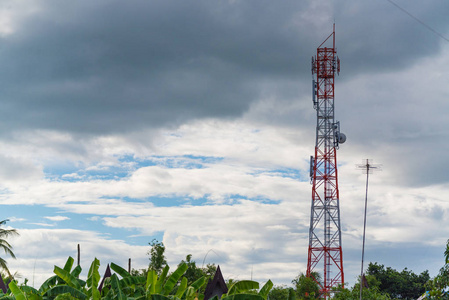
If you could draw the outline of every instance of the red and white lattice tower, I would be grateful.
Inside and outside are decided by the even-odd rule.
[[[321,297],[327,299],[330,295],[332,288],[344,284],[343,260],[342,255],[339,198],[336,151],[341,143],[345,142],[346,136],[340,132],[340,124],[334,120],[334,84],[335,74],[339,73],[340,65],[339,59],[336,55],[335,40],[335,24],[333,33],[318,47],[316,57],[312,57],[312,72],[315,76],[313,82],[313,103],[317,113],[315,156],[311,156],[310,171],[312,185],[313,183],[309,237],[308,260],[306,275],[318,282],[321,288]],[[324,44],[332,42],[332,47],[324,47]],[[315,277],[316,272],[320,275],[321,279]]]

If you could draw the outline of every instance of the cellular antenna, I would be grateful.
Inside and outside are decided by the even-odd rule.
[[[340,61],[336,54],[335,39],[335,23],[333,31],[317,49],[317,55],[312,58],[313,90],[313,106],[317,112],[315,155],[311,156],[310,169],[312,188],[312,197],[310,223],[307,271],[306,275],[316,281],[320,287],[320,297],[326,299],[331,296],[332,288],[339,286],[344,286],[343,260],[342,256],[339,195],[337,172],[337,161],[336,152],[340,145],[346,141],[346,136],[340,132],[340,123],[335,121],[334,114],[334,84],[335,74],[340,72]],[[328,43],[332,43],[332,47],[325,47]],[[320,273],[324,276],[320,279]]]
[[[364,276],[363,270],[364,260],[365,238],[366,227],[367,205],[369,174],[372,174],[375,169],[380,170],[380,165],[376,165],[372,164],[372,160],[366,159],[363,164],[361,164],[357,165],[357,168],[362,170],[363,172],[367,174],[366,181],[365,205],[364,214],[364,224],[363,233],[362,254],[361,266],[360,285],[360,300],[362,300],[362,294],[363,284],[362,284]]]

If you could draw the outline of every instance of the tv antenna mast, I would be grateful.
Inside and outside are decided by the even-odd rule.
[[[366,181],[365,205],[364,214],[363,240],[362,247],[361,273],[360,276],[360,300],[362,300],[362,294],[363,284],[364,274],[363,272],[364,258],[365,240],[366,224],[367,208],[368,190],[369,174],[372,174],[374,169],[379,169],[380,171],[380,165],[375,165],[368,159],[367,158],[363,164],[361,164],[357,165],[357,168],[362,170],[363,172],[367,174]]]
[[[340,61],[336,54],[335,39],[335,23],[332,32],[322,44],[318,47],[316,56],[312,58],[312,74],[316,75],[313,81],[313,105],[317,113],[315,155],[310,158],[310,174],[312,186],[312,197],[310,223],[307,271],[306,275],[314,279],[320,285],[320,297],[327,299],[332,291],[332,287],[344,286],[344,279],[341,237],[339,194],[337,172],[337,161],[336,152],[340,145],[346,141],[346,136],[340,132],[340,123],[335,121],[334,114],[334,85],[335,73],[339,74],[340,68]],[[323,47],[327,41],[332,42],[332,47]],[[323,274],[322,281],[316,276],[317,272]],[[319,265],[323,266],[322,270]]]

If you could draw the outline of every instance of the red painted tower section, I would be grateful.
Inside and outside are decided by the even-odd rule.
[[[334,120],[334,85],[335,73],[339,73],[340,61],[336,55],[335,38],[335,24],[333,32],[318,48],[316,56],[312,58],[312,71],[314,75],[313,88],[313,101],[317,116],[315,155],[311,157],[311,168],[310,173],[312,185],[312,194],[307,271],[307,276],[314,278],[319,284],[321,288],[321,297],[326,299],[330,296],[332,288],[344,284],[343,259],[341,241],[340,212],[337,170],[337,158],[336,153],[340,144],[345,142],[346,136],[340,132],[340,124]],[[332,43],[332,47],[323,47],[327,43]],[[320,278],[314,275],[318,273]]]

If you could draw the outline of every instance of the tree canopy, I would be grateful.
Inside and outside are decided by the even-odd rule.
[[[318,299],[320,294],[319,295],[320,288],[318,284],[312,277],[307,277],[304,273],[300,273],[296,278],[291,281],[294,285],[296,290],[296,294],[299,299]],[[320,276],[317,272],[313,272],[312,276],[317,280],[319,281],[320,280]]]
[[[149,265],[149,269],[154,270],[159,274],[160,274],[162,270],[167,264],[166,258],[164,254],[165,250],[165,247],[163,243],[155,239],[153,239],[151,243],[148,244],[152,247],[151,248],[148,252],[150,262]]]
[[[425,291],[425,284],[430,278],[429,274],[427,270],[418,275],[414,273],[406,268],[400,272],[390,267],[386,267],[377,263],[370,263],[367,270],[367,275],[374,276],[378,283],[379,291],[389,294],[392,298],[405,299],[418,299]]]
[[[444,253],[444,260],[445,264],[440,270],[438,275],[426,284],[427,290],[427,299],[449,299],[449,243],[448,239]]]

